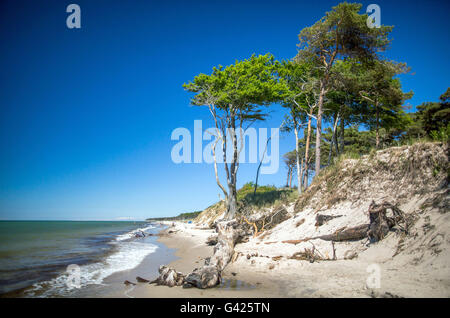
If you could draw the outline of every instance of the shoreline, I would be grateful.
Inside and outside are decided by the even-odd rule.
[[[296,250],[301,250],[301,246],[272,242],[276,237],[272,237],[267,240],[251,237],[248,242],[235,245],[235,252],[239,254],[226,267],[222,274],[222,283],[214,288],[206,289],[160,286],[153,284],[136,282],[137,275],[152,282],[158,275],[159,265],[166,265],[184,274],[191,273],[195,268],[203,265],[206,258],[212,256],[214,247],[206,244],[207,238],[216,232],[211,229],[202,228],[197,223],[171,222],[157,222],[155,231],[141,241],[158,246],[156,250],[147,255],[136,267],[116,272],[106,277],[100,284],[89,285],[73,293],[67,297],[96,298],[278,298],[307,298],[330,297],[334,298],[347,297],[356,298],[379,297],[449,297],[447,269],[438,270],[433,266],[434,272],[430,273],[419,267],[402,265],[404,256],[395,260],[390,256],[398,238],[394,234],[369,249],[362,248],[363,242],[354,243],[353,249],[361,251],[356,259],[340,259],[330,262],[325,260],[314,262],[292,259],[288,256]],[[381,276],[381,284],[379,288],[371,289],[366,285],[368,276],[367,268],[377,263]],[[19,291],[1,297],[28,297]],[[325,254],[325,246],[315,242],[316,246]],[[125,281],[135,283],[126,285]]]

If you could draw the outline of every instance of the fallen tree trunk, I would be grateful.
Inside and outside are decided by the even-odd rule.
[[[331,220],[335,218],[341,217],[342,215],[333,216],[329,215],[317,214],[316,217],[316,221],[315,226],[320,226],[327,222],[327,221]]]
[[[231,259],[234,253],[234,247],[236,243],[243,236],[244,232],[239,226],[237,222],[233,220],[231,221],[225,221],[217,223],[216,230],[218,232],[217,243],[214,248],[214,252],[212,256],[206,259],[204,264],[202,267],[194,269],[193,272],[185,276],[181,273],[175,271],[175,270],[165,266],[160,266],[160,276],[151,283],[155,283],[159,285],[174,286],[178,286],[182,285],[186,288],[195,287],[203,289],[213,287],[217,285],[221,282],[221,276],[222,272]]]
[[[364,224],[352,228],[346,229],[342,229],[338,230],[332,234],[313,237],[297,240],[288,240],[282,241],[282,243],[295,244],[295,245],[300,243],[309,241],[315,239],[321,239],[327,241],[331,241],[338,242],[342,241],[359,240],[367,237],[367,233],[369,228],[369,224]]]
[[[327,241],[332,241],[336,242],[345,241],[359,240],[367,237],[367,233],[369,229],[370,224],[365,224],[343,230],[339,230],[333,233],[333,234],[316,237],[317,238]]]

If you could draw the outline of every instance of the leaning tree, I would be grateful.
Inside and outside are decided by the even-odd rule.
[[[310,63],[304,63],[297,61],[284,61],[279,64],[278,72],[281,80],[286,87],[286,93],[282,104],[288,111],[283,122],[282,130],[288,132],[293,131],[295,138],[295,146],[296,164],[298,188],[298,192],[300,195],[304,186],[302,179],[305,171],[307,176],[309,158],[308,157],[309,152],[312,121],[317,103],[315,91],[316,85],[314,70]],[[304,126],[307,126],[307,131],[305,157],[300,159],[299,140],[299,134]]]
[[[211,75],[201,74],[197,75],[192,81],[183,85],[187,91],[195,93],[191,100],[192,105],[208,107],[215,124],[215,140],[212,150],[216,180],[219,187],[225,196],[226,208],[225,219],[233,219],[237,211],[237,191],[236,186],[239,163],[239,156],[243,146],[243,138],[245,130],[254,122],[264,120],[267,115],[260,106],[267,106],[274,102],[281,100],[285,95],[284,85],[280,83],[276,75],[276,62],[271,54],[257,56],[253,55],[249,58],[226,67],[214,67]],[[216,147],[219,141],[222,146],[221,150],[226,179],[227,188],[220,182],[218,173],[216,153]],[[231,158],[227,158],[227,150],[231,147]]]

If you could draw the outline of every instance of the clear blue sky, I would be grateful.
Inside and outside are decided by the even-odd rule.
[[[157,1],[103,1],[97,0],[45,1],[1,0],[0,5],[0,150],[0,219],[115,219],[129,216],[138,219],[154,216],[174,215],[183,212],[202,209],[217,201],[219,191],[215,183],[212,166],[204,164],[177,165],[171,162],[170,151],[175,142],[170,140],[172,129],[179,127],[193,128],[194,119],[201,119],[212,125],[206,109],[189,107],[189,96],[180,86],[200,72],[209,72],[213,65],[227,65],[251,55],[271,52],[277,59],[288,59],[296,54],[297,35],[301,29],[314,23],[339,1]],[[415,96],[409,103],[415,106],[426,101],[436,101],[450,84],[448,78],[450,72],[448,1],[363,1],[364,8],[374,2],[381,6],[381,24],[395,25],[392,48],[387,54],[389,58],[409,63],[415,75],[402,76],[404,90],[414,90]],[[77,2],[81,8],[82,29],[75,30],[66,28],[66,5]],[[261,176],[260,183],[280,185],[285,184],[286,170],[281,166],[278,174]],[[246,164],[240,170],[238,186],[254,178],[256,165]],[[278,127],[284,114],[275,105],[270,121],[261,126]],[[293,136],[287,135],[281,139],[280,155],[294,148]]]

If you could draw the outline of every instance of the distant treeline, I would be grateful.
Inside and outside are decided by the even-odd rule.
[[[193,212],[190,212],[182,213],[177,216],[171,217],[166,217],[152,218],[148,218],[147,221],[167,221],[186,220],[193,219],[197,217],[202,211],[197,211]]]

